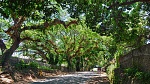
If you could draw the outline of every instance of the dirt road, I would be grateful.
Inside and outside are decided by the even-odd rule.
[[[101,74],[97,72],[76,72],[72,74],[62,75],[55,76],[44,80],[39,80],[35,82],[31,83],[32,84],[110,84],[108,78],[107,79],[107,74],[103,72]]]

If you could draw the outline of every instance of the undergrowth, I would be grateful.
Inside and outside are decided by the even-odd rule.
[[[45,66],[41,66],[36,62],[33,61],[33,62],[26,63],[22,60],[16,64],[15,65],[15,69],[18,70],[32,69],[36,69],[45,70],[52,70],[52,68],[50,67]]]
[[[125,84],[126,81],[130,81],[130,83],[131,84],[131,82],[137,82],[139,84],[150,84],[150,72],[144,72],[139,69],[135,67],[131,67],[133,68],[128,68],[124,69],[122,73],[118,73],[120,74],[117,76],[114,75],[113,84]]]
[[[150,72],[144,72],[137,68],[127,68],[126,70],[125,68],[125,73],[126,75],[132,77],[130,78],[134,78],[140,81],[142,81],[141,84],[150,84]]]

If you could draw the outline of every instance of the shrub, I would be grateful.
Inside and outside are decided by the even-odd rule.
[[[142,84],[150,84],[150,73],[149,72],[145,72],[141,71],[137,68],[127,68],[129,69],[125,69],[125,75],[126,73],[128,77],[131,76],[131,78],[137,79],[137,80],[142,82]]]
[[[45,66],[41,66],[37,63],[39,62],[35,62],[25,63],[24,60],[22,60],[16,64],[15,67],[17,70],[31,69],[36,69],[45,70],[49,71],[47,70],[53,70],[49,67]]]
[[[37,62],[30,62],[29,65],[30,68],[37,69],[39,65]]]
[[[28,64],[23,61],[25,60],[21,60],[20,62],[15,65],[15,68],[19,70],[27,69],[29,66]]]
[[[46,71],[53,70],[49,67],[45,66],[41,66],[39,67],[38,68],[38,69],[43,70],[48,70]]]
[[[135,75],[139,70],[138,68],[128,68],[123,71],[125,71],[125,75],[126,74],[129,76],[134,77]]]

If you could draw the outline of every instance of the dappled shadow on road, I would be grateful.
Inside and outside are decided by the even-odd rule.
[[[86,84],[110,84],[110,83],[107,77],[94,77],[96,78],[91,78],[93,79],[88,80]]]
[[[53,80],[53,78],[45,81],[32,83],[33,84],[80,84],[85,82],[88,78],[78,77],[64,77],[66,78],[62,77],[57,77],[59,78],[54,78]]]
[[[97,84],[95,83],[89,83],[91,82],[95,79],[92,79],[96,77],[96,78],[100,77],[101,80],[101,75],[99,73],[93,72],[77,72],[77,73],[65,75],[61,75],[56,77],[52,77],[48,79],[45,80],[32,83],[30,84]],[[105,83],[108,84],[109,84],[109,83]],[[96,79],[95,81],[97,81]],[[108,80],[106,81],[108,82]],[[99,80],[98,82],[100,82]]]
[[[100,74],[99,72],[100,76],[95,76],[86,82],[86,84],[110,84],[109,80],[106,73],[105,72],[101,72]]]

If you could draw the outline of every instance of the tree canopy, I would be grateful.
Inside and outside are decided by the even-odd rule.
[[[107,0],[1,0],[0,3],[0,43],[3,47],[1,45],[2,55],[2,67],[7,66],[9,60],[13,53],[17,50],[20,45],[31,43],[27,41],[32,41],[33,45],[26,45],[28,48],[39,51],[35,53],[39,53],[44,59],[48,59],[55,54],[56,59],[58,55],[63,54],[72,58],[79,56],[90,56],[94,55],[98,58],[109,58],[109,61],[113,59],[114,57],[119,55],[120,53],[128,51],[133,49],[146,43],[146,42],[150,37],[149,33],[150,29],[150,9],[149,4],[150,6],[150,0],[111,0],[113,1]],[[98,44],[98,48],[95,49],[94,47],[97,47]]]

